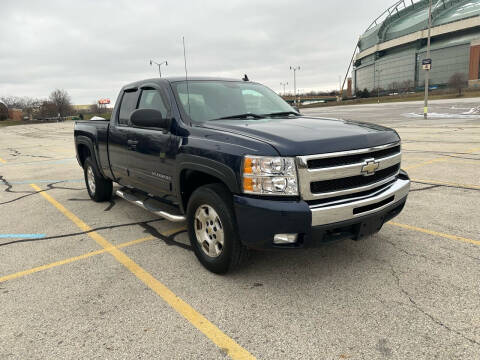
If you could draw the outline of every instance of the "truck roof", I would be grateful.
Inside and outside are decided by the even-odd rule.
[[[172,83],[174,82],[185,81],[185,76],[174,76],[172,77],[153,78],[147,79],[139,80],[125,85],[123,88],[135,87],[145,83],[163,83],[167,82]],[[190,81],[202,80],[203,81],[242,81],[242,78],[228,78],[216,77],[194,76],[189,76],[188,79]]]

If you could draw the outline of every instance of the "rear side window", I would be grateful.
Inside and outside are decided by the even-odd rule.
[[[169,118],[169,108],[167,100],[165,94],[159,90],[153,89],[144,89],[141,94],[141,98],[140,99],[138,109],[154,109],[160,111],[162,115],[162,118]]]
[[[137,91],[125,91],[122,100],[119,113],[118,124],[123,125],[128,125],[131,112],[136,109],[137,101]]]

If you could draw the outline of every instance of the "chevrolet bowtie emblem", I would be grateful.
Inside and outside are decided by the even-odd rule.
[[[379,162],[377,162],[373,159],[369,159],[367,160],[366,160],[364,165],[362,166],[361,171],[361,172],[364,176],[373,175],[378,168],[379,166]]]

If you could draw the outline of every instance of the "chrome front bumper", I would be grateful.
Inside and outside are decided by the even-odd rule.
[[[312,215],[312,227],[340,222],[353,219],[377,212],[398,202],[407,196],[410,188],[410,180],[406,179],[398,178],[393,184],[377,193],[361,198],[341,203],[328,203],[315,205],[311,205],[310,208]]]

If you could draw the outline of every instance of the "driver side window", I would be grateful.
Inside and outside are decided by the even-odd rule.
[[[118,124],[124,126],[128,126],[131,112],[135,109],[138,97],[138,92],[135,90],[129,90],[124,92],[121,102],[118,118]]]

